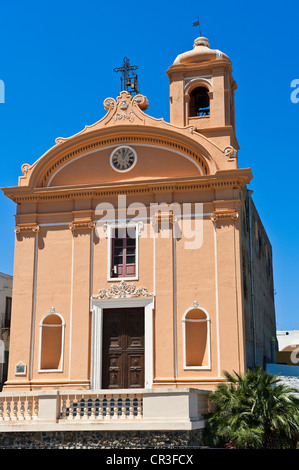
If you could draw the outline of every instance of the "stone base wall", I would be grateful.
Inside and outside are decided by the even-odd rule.
[[[32,432],[0,433],[0,449],[134,449],[139,448],[146,449],[197,448],[203,445],[202,434],[203,430],[194,430],[192,431],[180,431],[156,432],[150,431],[146,432],[142,431],[112,432],[114,431],[91,432]]]

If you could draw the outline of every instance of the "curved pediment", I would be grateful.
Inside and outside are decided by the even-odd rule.
[[[123,144],[108,146],[101,149],[93,150],[89,151],[78,156],[54,171],[47,184],[48,187],[60,186],[70,186],[84,184],[104,184],[109,182],[110,184],[126,182],[149,181],[160,179],[201,176],[207,173],[204,165],[181,152],[158,145],[150,145],[143,143],[130,143],[124,147]],[[133,168],[125,171],[119,170],[113,164],[111,160],[113,150],[127,148],[132,149],[135,155],[136,163]]]
[[[128,92],[121,92],[117,99],[108,98],[103,102],[107,113],[101,120],[90,126],[86,126],[82,131],[68,138],[57,138],[55,145],[31,166],[27,164],[22,165],[23,176],[20,178],[19,185],[34,188],[88,184],[97,184],[142,181],[181,177],[198,177],[213,174],[221,167],[221,160],[225,161],[227,157],[224,150],[218,147],[208,139],[196,131],[192,126],[180,127],[167,123],[162,119],[156,119],[144,113],[148,103],[146,97],[139,95],[132,97]],[[137,155],[137,163],[131,171],[123,172],[118,172],[111,166],[110,157],[113,150],[124,145],[131,146]]]

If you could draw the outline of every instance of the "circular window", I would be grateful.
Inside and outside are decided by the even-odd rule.
[[[129,146],[120,146],[113,150],[110,157],[110,163],[113,169],[120,172],[130,171],[135,166],[137,159],[137,155],[135,150]]]

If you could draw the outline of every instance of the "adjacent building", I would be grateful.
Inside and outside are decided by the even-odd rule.
[[[10,334],[11,309],[12,301],[12,283],[13,279],[11,275],[0,273],[0,389],[2,389],[4,383],[7,379],[8,365],[9,354]]]
[[[276,363],[281,364],[294,366],[298,366],[299,362],[299,330],[281,330],[277,332],[278,350],[276,353]]]

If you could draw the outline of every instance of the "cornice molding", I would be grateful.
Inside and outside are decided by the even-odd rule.
[[[70,200],[79,198],[112,197],[118,195],[143,195],[158,192],[204,191],[232,187],[240,189],[251,182],[252,176],[251,169],[235,169],[237,170],[219,171],[214,175],[192,179],[163,181],[155,182],[138,182],[107,186],[99,186],[52,188],[37,188],[35,189],[24,187],[5,188],[5,195],[17,203],[36,202],[59,200]]]
[[[232,67],[231,62],[225,59],[217,59],[217,61],[209,61],[197,63],[181,64],[173,64],[167,69],[166,73],[169,78],[176,76],[180,76],[185,75],[187,78],[189,74],[194,74],[194,73],[198,74],[199,69],[206,72],[208,71],[212,74],[214,70],[221,69],[227,70],[232,72]]]

